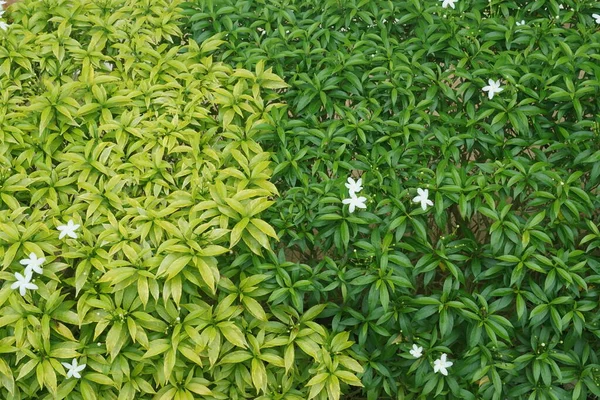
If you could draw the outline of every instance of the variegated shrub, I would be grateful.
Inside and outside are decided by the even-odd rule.
[[[270,156],[256,140],[275,129],[271,114],[281,105],[275,101],[287,85],[260,62],[250,71],[215,61],[211,55],[222,43],[218,38],[208,38],[199,45],[181,33],[179,1],[149,0],[29,0],[12,5],[3,17],[8,26],[0,35],[0,399],[167,399],[306,398],[311,388],[325,386],[334,395],[340,393],[340,382],[356,385],[362,368],[350,355],[348,333],[336,332],[314,321],[326,305],[316,304],[302,314],[290,307],[267,303],[273,287],[263,283],[278,273],[265,258],[276,236],[273,227],[260,217],[278,193],[272,182]]]

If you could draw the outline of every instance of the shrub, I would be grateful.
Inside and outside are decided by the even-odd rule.
[[[271,115],[280,105],[276,91],[287,85],[259,61],[250,72],[212,59],[222,42],[214,37],[199,44],[186,38],[179,29],[180,3],[160,0],[109,0],[105,1],[51,0],[14,4],[4,17],[10,26],[0,33],[0,75],[1,99],[0,152],[0,399],[195,399],[277,398],[298,399],[305,397],[305,383],[321,381],[325,370],[348,384],[361,385],[355,374],[364,370],[349,354],[348,333],[334,331],[314,321],[325,305],[317,305],[301,313],[283,304],[266,307],[273,283],[285,270],[274,270],[263,261],[275,231],[262,217],[278,190],[270,181],[272,173],[269,155],[255,139],[274,128]],[[303,368],[312,357],[324,360],[320,368]],[[245,268],[248,261],[264,268],[258,273]],[[334,396],[340,384],[331,383],[327,389]]]
[[[276,273],[261,283],[273,289],[267,304],[303,310],[317,304],[328,304],[318,320],[336,332],[350,332],[351,348],[366,370],[360,377],[365,389],[347,393],[346,398],[476,398],[583,399],[600,397],[599,353],[600,213],[600,86],[598,4],[579,2],[458,0],[452,9],[437,1],[288,0],[284,1],[193,0],[183,5],[187,31],[200,43],[218,33],[226,43],[214,53],[219,60],[250,70],[262,62],[291,85],[281,97],[286,106],[273,111],[274,127],[256,139],[273,154],[275,184],[281,194],[264,214],[280,239],[271,267]],[[354,212],[342,202],[351,196],[344,184],[349,177],[363,181]],[[262,272],[265,267],[248,258],[242,265],[249,274]],[[446,377],[439,372],[443,353],[451,363]],[[414,343],[424,349],[418,359],[409,353]],[[428,189],[429,205],[416,189]]]

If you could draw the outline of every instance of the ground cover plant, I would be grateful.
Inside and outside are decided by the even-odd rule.
[[[29,0],[12,5],[0,21],[0,260],[0,399],[384,399],[473,398],[590,399],[600,397],[600,290],[600,134],[599,67],[600,9],[595,3],[444,1],[273,1]]]
[[[226,42],[214,55],[220,60],[251,71],[259,62],[269,66],[291,86],[280,94],[286,106],[273,111],[274,129],[256,138],[275,160],[273,180],[280,194],[262,217],[273,225],[279,239],[268,268],[277,273],[262,283],[274,288],[266,304],[303,310],[318,304],[328,304],[317,320],[335,331],[349,332],[353,353],[366,371],[359,376],[365,388],[343,387],[343,399],[461,398],[591,399],[600,396],[599,348],[600,216],[600,8],[596,2],[446,0],[442,1],[290,0],[193,0],[183,4],[187,30],[198,43],[217,35]],[[332,376],[311,382],[310,398],[325,391],[337,380]],[[248,273],[260,273],[268,267],[255,256],[242,264]]]
[[[247,273],[243,261],[266,254],[275,230],[261,217],[278,191],[270,181],[273,163],[255,138],[273,126],[269,114],[280,105],[276,91],[288,86],[259,61],[252,70],[237,69],[210,56],[222,42],[212,38],[199,44],[184,37],[180,29],[181,14],[177,2],[146,0],[90,1],[86,0],[19,1],[6,12],[0,38],[0,290],[0,399],[211,399],[272,398],[283,392],[286,399],[304,399],[307,383],[329,370],[346,383],[360,386],[361,365],[349,355],[349,334],[314,321],[325,304],[298,311],[282,305],[269,307],[267,301],[273,285],[265,283],[275,272]],[[304,368],[314,356],[323,358],[320,368]]]

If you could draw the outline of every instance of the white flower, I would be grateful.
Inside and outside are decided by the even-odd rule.
[[[78,366],[77,361],[74,357],[71,364],[63,362],[61,363],[67,370],[67,378],[75,377],[76,378],[81,378],[80,372],[86,367],[86,364],[79,365]]]
[[[28,259],[20,260],[20,264],[26,266],[25,271],[25,275],[30,274],[34,271],[39,274],[43,273],[41,266],[45,261],[45,257],[38,258],[35,253],[31,252]]]
[[[113,65],[109,62],[103,62],[104,66],[111,71],[113,70]]]
[[[455,2],[458,0],[441,0],[443,1],[442,6],[443,8],[447,8],[449,6],[453,9],[455,9]]]
[[[594,18],[596,23],[599,24],[600,24],[600,14],[592,14],[593,19]]]
[[[409,351],[412,356],[416,358],[420,358],[422,355],[423,348],[422,346],[418,346],[415,344],[413,344],[412,348],[413,349]]]
[[[348,188],[351,195],[360,192],[362,189],[362,179],[360,178],[356,181],[349,177],[346,184],[344,185]]]
[[[521,26],[525,25],[525,20],[521,20],[520,23],[518,20],[516,23],[517,26]]]
[[[447,353],[442,353],[441,358],[434,361],[434,372],[436,373],[440,372],[441,373],[445,376],[449,375],[448,374],[447,368],[451,367],[453,364],[453,362],[447,361]]]
[[[417,203],[421,202],[421,208],[426,211],[427,205],[432,206],[433,206],[433,202],[432,201],[428,199],[428,189],[422,189],[418,188],[417,190],[418,194],[419,195],[414,198],[413,197],[413,202]]]
[[[365,201],[368,200],[364,197],[363,196],[359,197],[356,197],[355,193],[351,193],[351,197],[346,199],[342,200],[343,204],[349,204],[349,209],[350,213],[354,212],[356,207],[364,209],[366,208]]]
[[[489,85],[484,87],[482,90],[488,92],[488,95],[489,99],[493,99],[495,93],[499,93],[504,90],[500,86],[500,82],[499,80],[494,82],[492,79],[489,79],[488,82]]]
[[[25,277],[19,273],[15,273],[14,276],[18,280],[11,285],[11,289],[19,289],[21,296],[25,296],[27,289],[33,290],[38,289],[38,286],[32,283],[31,282],[32,274],[31,272],[25,273]]]
[[[57,227],[57,229],[61,232],[59,236],[59,240],[66,236],[68,236],[75,239],[77,238],[77,233],[76,235],[75,230],[79,228],[81,226],[77,224],[74,224],[73,220],[69,220],[67,224],[68,225],[62,225]]]

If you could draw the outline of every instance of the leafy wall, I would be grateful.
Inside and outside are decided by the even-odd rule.
[[[347,393],[347,398],[479,398],[582,399],[599,397],[599,327],[600,237],[598,232],[600,196],[600,10],[597,3],[566,1],[457,1],[305,0],[225,1],[195,0],[183,4],[187,31],[199,42],[218,33],[226,42],[214,56],[248,70],[263,61],[291,86],[281,97],[287,106],[275,111],[276,128],[260,138],[264,147],[274,153],[274,181],[281,195],[263,217],[274,225],[285,258],[292,261],[269,300],[294,307],[329,302],[324,314],[333,330],[348,331],[365,373],[360,377],[366,389]],[[345,183],[352,188],[361,177],[361,193],[349,191]],[[453,364],[442,373],[443,357]]]

